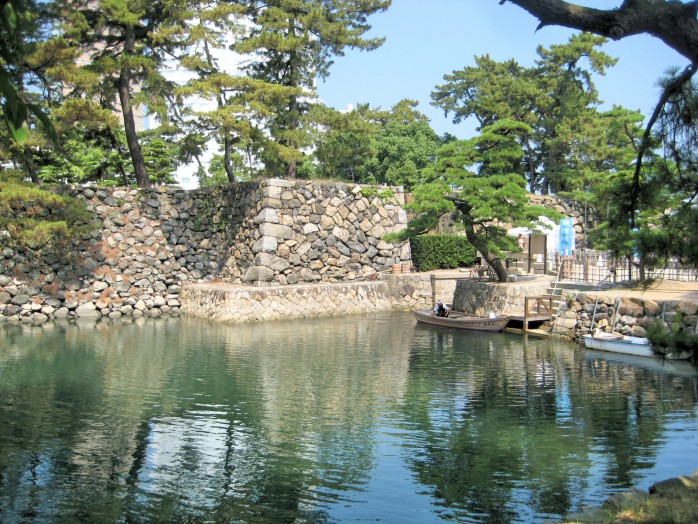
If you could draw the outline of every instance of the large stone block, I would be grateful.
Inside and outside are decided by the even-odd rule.
[[[254,224],[271,223],[279,223],[279,217],[276,210],[272,208],[266,207],[260,211],[254,219]]]
[[[75,316],[79,318],[97,318],[101,316],[100,311],[96,308],[95,304],[89,302],[79,306],[75,310]]]
[[[254,244],[252,249],[253,253],[268,252],[276,252],[278,247],[278,241],[276,237],[270,236],[263,236]]]
[[[245,282],[269,282],[273,280],[275,273],[272,269],[262,266],[250,266],[246,271],[242,279]]]
[[[288,240],[292,238],[293,232],[292,228],[284,225],[267,223],[262,223],[259,228],[260,233],[262,236],[266,236],[275,237],[279,239]]]
[[[338,226],[335,226],[332,231],[332,235],[337,239],[342,240],[340,241],[345,242],[350,239],[350,234],[348,230]]]
[[[255,266],[263,266],[271,269],[277,272],[281,272],[290,267],[290,265],[288,261],[278,256],[268,253],[262,252],[255,255]]]

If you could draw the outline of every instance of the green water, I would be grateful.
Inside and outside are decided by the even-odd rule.
[[[186,319],[35,327],[0,325],[0,522],[233,522],[237,523],[330,522],[541,522],[604,500],[609,494],[698,470],[698,381],[692,366],[663,366],[652,359],[609,359],[561,341],[504,334],[478,334],[417,326],[410,314],[388,314],[227,326]]]

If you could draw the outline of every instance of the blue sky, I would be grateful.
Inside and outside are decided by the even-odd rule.
[[[436,86],[443,83],[444,75],[474,64],[474,56],[488,54],[495,60],[502,61],[514,58],[523,66],[532,66],[537,57],[536,46],[566,43],[573,31],[564,28],[548,27],[536,31],[538,21],[522,9],[508,2],[500,6],[499,0],[393,0],[392,5],[386,12],[372,16],[369,21],[373,28],[369,35],[388,37],[382,47],[372,52],[348,51],[345,56],[336,58],[327,80],[318,84],[319,95],[327,105],[344,110],[349,104],[368,103],[373,107],[389,109],[402,98],[419,100],[418,110],[430,116],[432,126],[438,134],[449,132],[460,138],[468,138],[474,134],[475,123],[452,124],[441,110],[430,105],[430,95]],[[607,71],[606,76],[594,78],[605,110],[616,104],[650,115],[659,94],[657,80],[671,66],[685,67],[689,61],[657,39],[647,36],[633,36],[617,42],[610,41],[602,50],[619,60],[617,65]],[[622,0],[576,0],[577,4],[604,9],[618,7]]]

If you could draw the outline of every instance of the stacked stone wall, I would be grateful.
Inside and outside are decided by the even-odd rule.
[[[556,210],[568,218],[572,218],[577,247],[587,247],[588,232],[600,224],[600,219],[597,210],[577,201],[548,195],[530,195],[529,200],[532,205],[541,206]]]
[[[457,281],[453,302],[453,308],[458,311],[481,315],[485,315],[492,311],[506,315],[523,315],[526,297],[542,296],[547,294],[549,282],[522,282],[502,284],[479,282],[472,280],[462,279]]]
[[[609,332],[615,320],[615,331],[625,335],[644,337],[649,326],[654,322],[660,322],[665,327],[681,322],[681,329],[693,333],[698,321],[698,302],[690,301],[656,301],[648,299],[629,297],[616,298],[601,294],[578,293],[565,297],[560,307],[559,315],[553,326],[553,333],[582,343],[584,335],[597,328]]]
[[[400,188],[368,188],[356,185],[270,179],[265,181],[189,191],[174,188],[138,189],[110,188],[64,188],[60,191],[83,200],[93,217],[93,228],[79,238],[68,241],[60,247],[29,250],[16,245],[8,231],[0,231],[0,320],[41,323],[52,318],[144,316],[178,315],[181,310],[180,292],[183,284],[214,280],[244,285],[273,285],[353,281],[367,278],[391,264],[410,259],[409,246],[383,242],[384,234],[404,228],[408,218],[402,206],[405,200]]]

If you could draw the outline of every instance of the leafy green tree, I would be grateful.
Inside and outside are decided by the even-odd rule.
[[[82,184],[89,183],[106,186],[113,185],[129,186],[135,184],[135,177],[123,130],[106,127],[89,128],[77,124],[74,128],[67,128],[63,134],[60,149],[51,149],[37,148],[34,153],[34,162],[38,167],[40,182],[53,183]],[[161,127],[139,133],[139,139],[142,145],[143,156],[152,182],[159,184],[170,184],[175,182],[174,174],[179,162],[179,145],[169,128]]]
[[[491,126],[485,127],[479,136],[469,140],[455,141],[445,145],[439,150],[436,164],[429,171],[430,182],[414,188],[415,202],[408,207],[417,215],[408,227],[406,235],[415,234],[422,228],[434,227],[442,213],[455,209],[464,229],[467,239],[481,254],[486,263],[494,270],[499,281],[507,282],[508,275],[501,258],[502,251],[515,249],[516,240],[506,233],[506,225],[531,226],[540,215],[556,218],[560,215],[551,209],[528,205],[524,167],[524,156],[521,146],[522,135],[532,132],[531,128],[522,123],[511,120],[501,120]]]
[[[208,171],[201,167],[197,170],[196,175],[199,181],[200,187],[210,187],[222,185],[229,183],[226,166],[230,165],[235,173],[238,173],[237,179],[245,180],[249,178],[249,174],[244,174],[246,171],[245,161],[241,154],[234,152],[228,160],[222,154],[214,155],[208,165]]]
[[[604,142],[606,146],[606,160],[599,156],[598,172],[587,181],[587,190],[592,196],[591,200],[600,213],[603,222],[590,235],[595,247],[611,251],[616,256],[625,257],[629,268],[637,266],[641,278],[645,279],[645,266],[659,264],[667,256],[666,241],[659,238],[665,234],[657,227],[663,210],[671,206],[672,196],[662,179],[661,172],[662,165],[657,154],[650,151],[646,153],[640,180],[641,193],[636,196],[633,192],[636,156],[643,140],[642,124],[644,117],[637,112],[617,107],[603,115],[607,122]]]
[[[385,118],[384,112],[371,109],[366,103],[346,112],[341,112],[328,108],[320,107],[316,108],[317,114],[314,118],[324,130],[318,142],[314,153],[318,163],[318,176],[329,178],[341,178],[356,182],[358,173],[363,172],[365,177],[366,170],[361,168],[376,157],[376,138],[381,129],[381,118]],[[375,183],[375,179],[371,177],[358,179],[358,181],[366,183]]]
[[[385,119],[380,133],[376,139],[376,155],[359,170],[361,180],[373,180],[377,183],[404,186],[408,191],[423,181],[421,172],[435,162],[437,152],[443,143],[441,139],[430,126],[428,117],[416,110],[418,102],[405,99],[395,105]]]
[[[221,165],[230,183],[250,175],[262,148],[269,140],[264,131],[269,119],[275,114],[275,107],[288,103],[289,97],[299,95],[301,89],[270,84],[262,80],[252,79],[235,70],[235,64],[230,62],[229,47],[238,45],[245,32],[245,6],[241,3],[205,4],[194,2],[191,9],[182,16],[187,30],[182,32],[182,40],[186,45],[186,51],[179,59],[180,66],[191,72],[192,76],[186,83],[176,89],[176,95],[185,99],[197,98],[197,106],[203,101],[208,102],[207,107],[200,109],[184,109],[173,117],[185,134],[182,149],[183,157],[189,160],[195,158],[203,169],[200,158],[208,143],[217,142],[223,152]],[[239,158],[248,158],[248,163],[241,163]],[[203,170],[204,179],[208,176]]]
[[[159,185],[168,184],[172,184],[176,182],[174,175],[177,167],[178,147],[173,137],[168,135],[167,131],[161,128],[157,128],[138,134],[142,143],[144,160],[148,171],[150,180]]]
[[[57,143],[57,136],[50,120],[31,90],[43,87],[41,73],[42,68],[31,62],[31,56],[35,51],[38,41],[48,28],[49,12],[45,7],[44,3],[31,0],[1,0],[0,5],[0,109],[10,137],[19,144],[23,143],[28,136],[30,115],[35,116],[42,124],[46,132],[53,141]]]
[[[671,98],[680,94],[698,71],[698,25],[696,4],[666,0],[626,0],[617,8],[603,9],[581,6],[560,0],[541,2],[529,0],[508,0],[527,11],[540,21],[539,27],[550,25],[558,25],[591,33],[616,40],[639,34],[648,34],[660,39],[667,45],[687,58],[691,62],[679,73],[674,73],[669,81],[663,82],[663,90],[652,114],[647,121],[643,138],[638,148],[632,185],[630,190],[632,210],[638,208],[641,190],[640,181],[644,157],[652,148],[652,131],[662,113],[668,111],[665,107]],[[689,220],[695,217],[693,211],[689,210],[686,216]],[[693,227],[695,221],[688,224],[689,229]],[[631,222],[634,226],[634,213]]]
[[[8,232],[10,236],[3,240],[18,244],[31,251],[57,253],[64,249],[68,240],[76,238],[93,228],[95,224],[83,201],[72,197],[57,194],[37,187],[21,180],[19,173],[5,172],[0,177],[0,229]],[[50,213],[37,212],[41,209],[51,209]]]
[[[392,0],[242,0],[252,24],[249,34],[234,48],[239,52],[251,54],[252,61],[248,68],[251,77],[275,85],[296,88],[297,92],[289,97],[284,105],[276,107],[268,129],[274,143],[267,146],[263,159],[269,172],[278,175],[281,168],[288,179],[296,177],[296,165],[303,157],[303,150],[311,145],[313,123],[309,118],[309,108],[316,103],[315,81],[328,76],[333,56],[341,56],[346,48],[373,50],[382,44],[383,38],[364,38],[364,34],[370,29],[367,19],[371,14],[386,10]],[[266,90],[260,90],[259,97],[263,100]]]
[[[492,125],[499,119],[512,119],[530,126],[532,131],[521,145],[526,154],[525,165],[530,190],[546,193],[571,190],[581,186],[576,179],[580,164],[599,153],[602,144],[603,126],[596,108],[599,103],[598,95],[591,78],[592,73],[604,74],[606,68],[614,64],[615,60],[597,49],[607,40],[589,34],[573,35],[566,44],[537,49],[539,57],[534,67],[524,68],[512,60],[500,63],[492,60],[489,56],[476,57],[476,65],[444,76],[446,83],[436,88],[432,95],[432,104],[453,115],[454,122],[458,123],[472,116],[477,120],[481,128]]]
[[[79,48],[84,55],[83,81],[68,86],[71,90],[66,96],[70,98],[86,98],[99,101],[101,107],[120,111],[129,152],[138,187],[147,187],[156,180],[150,180],[137,131],[134,108],[147,106],[150,111],[157,114],[162,122],[167,122],[166,108],[176,102],[172,97],[173,84],[165,80],[161,73],[165,57],[173,54],[182,45],[172,28],[181,21],[179,12],[185,5],[184,0],[130,0],[126,2],[119,0],[79,0],[69,2],[65,7],[65,22],[62,27],[63,37]]]
[[[657,138],[661,140],[664,150],[663,161],[660,166],[660,174],[662,181],[672,198],[661,216],[660,225],[671,241],[668,246],[668,252],[687,263],[698,264],[698,232],[695,226],[698,222],[698,87],[694,81],[681,82],[680,88],[673,90],[658,118]],[[663,86],[669,86],[675,82],[680,73],[675,69],[669,71],[667,77],[662,80]]]

